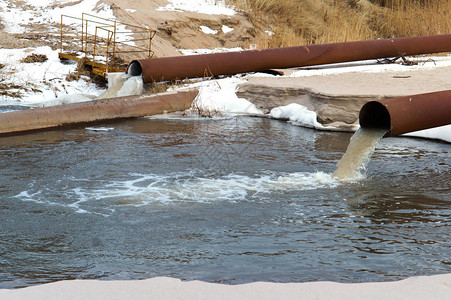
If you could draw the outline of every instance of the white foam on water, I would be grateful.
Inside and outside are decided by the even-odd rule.
[[[108,89],[97,97],[97,99],[102,99],[109,98],[126,96],[135,95],[141,95],[144,91],[144,86],[142,76],[132,76],[128,74],[124,73],[115,73],[108,76]]]
[[[164,203],[181,202],[208,203],[218,201],[232,201],[230,202],[249,200],[258,195],[278,191],[289,191],[310,190],[324,188],[332,188],[338,186],[340,182],[328,174],[321,172],[314,173],[296,173],[279,175],[275,174],[267,174],[255,177],[235,174],[231,174],[220,178],[197,178],[183,174],[174,174],[166,176],[134,174],[134,179],[110,183],[103,188],[90,192],[93,198],[109,202],[139,206],[157,202]]]
[[[158,203],[168,204],[173,203],[210,203],[220,201],[236,202],[243,201],[267,201],[272,198],[265,195],[275,192],[284,192],[334,188],[341,183],[329,174],[318,172],[312,173],[302,172],[300,173],[268,173],[253,177],[237,174],[232,174],[218,178],[196,177],[194,173],[175,173],[166,175],[146,174],[130,174],[130,180],[116,181],[105,183],[99,183],[100,188],[87,188],[83,186],[57,192],[65,195],[64,200],[73,199],[68,203],[51,201],[54,197],[53,188],[43,187],[36,191],[24,191],[15,196],[20,201],[33,202],[40,205],[54,205],[71,209],[77,213],[90,213],[107,216],[114,212],[118,206],[130,205],[138,207]]]
[[[96,131],[105,132],[114,130],[114,127],[87,127],[84,129],[91,131]]]

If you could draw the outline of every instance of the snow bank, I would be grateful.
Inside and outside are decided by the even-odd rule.
[[[226,34],[234,30],[235,29],[226,25],[223,25],[222,27],[222,31],[225,35]]]
[[[435,139],[440,140],[451,143],[451,125],[446,125],[448,126],[443,126],[425,130],[418,131],[406,134],[404,136],[419,137],[430,139]]]
[[[43,47],[19,49],[0,49],[0,62],[6,66],[0,70],[3,77],[3,82],[11,86],[14,85],[24,87],[11,90],[22,93],[22,98],[15,98],[6,96],[2,96],[2,102],[0,105],[15,105],[40,106],[62,104],[77,101],[90,100],[100,94],[104,90],[89,82],[89,78],[83,76],[81,79],[69,82],[66,79],[66,75],[74,71],[76,67],[76,63],[67,64],[60,61],[58,55],[58,51],[53,51],[48,45]],[[28,63],[22,63],[21,60],[31,54],[42,54],[47,56],[48,60],[44,62]]]
[[[27,30],[24,26],[31,24],[39,24],[60,23],[62,14],[78,17],[80,17],[83,12],[88,13],[90,12],[99,17],[110,19],[115,19],[111,8],[109,5],[102,3],[98,3],[98,0],[70,1],[55,1],[27,0],[27,6],[21,6],[14,1],[7,3],[7,1],[1,1],[0,4],[1,10],[0,15],[5,25],[5,31],[12,33],[22,33]],[[74,20],[73,22],[79,23],[82,21]]]
[[[216,111],[222,114],[240,114],[263,115],[262,111],[256,108],[256,106],[250,102],[237,96],[236,93],[237,85],[245,81],[242,78],[235,77],[206,81],[191,85],[191,87],[195,87],[199,88],[199,94],[193,103],[193,107],[196,108],[207,111]]]
[[[231,8],[226,5],[224,0],[168,0],[169,4],[165,5],[167,6],[157,8],[157,11],[185,11],[194,12],[211,15],[233,15],[237,12],[232,8]]]
[[[269,116],[276,119],[285,119],[294,125],[302,126],[311,128],[320,129],[325,129],[325,127],[317,121],[317,115],[314,111],[309,111],[306,107],[299,104],[292,103],[288,105],[274,108],[270,111]]]
[[[27,25],[36,24],[41,24],[45,26],[55,23],[61,24],[61,15],[71,16],[81,18],[83,12],[96,16],[88,18],[98,21],[105,22],[94,17],[98,17],[112,20],[116,20],[111,7],[107,4],[101,3],[97,0],[72,1],[68,0],[43,1],[39,0],[27,0],[26,4],[15,1],[0,1],[0,17],[5,25],[5,31],[11,33],[23,33],[27,31]],[[123,24],[117,23],[117,32],[121,32],[116,36],[116,41],[129,41],[132,34]],[[70,24],[80,26],[81,31],[81,20],[69,18],[64,18],[63,22],[67,25]],[[92,25],[88,27],[88,33],[95,34],[95,26]],[[107,31],[100,30],[96,33],[100,36],[107,37]],[[49,28],[55,32],[60,32],[59,26],[54,26]]]
[[[219,53],[232,52],[243,51],[244,49],[240,47],[237,47],[233,48],[221,48],[209,49],[205,49],[199,48],[201,49],[179,49],[178,51],[184,55],[193,55],[204,54]]]
[[[218,31],[216,30],[214,30],[206,26],[200,26],[201,31],[205,33],[206,34],[211,34],[213,35],[218,33]]]

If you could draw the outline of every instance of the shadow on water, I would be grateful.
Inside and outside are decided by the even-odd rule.
[[[355,199],[346,202],[357,215],[363,216],[369,219],[373,222],[380,223],[397,223],[420,222],[434,222],[449,219],[451,215],[451,211],[450,207],[451,201],[437,199],[423,195],[392,195],[385,193],[379,193],[363,197],[359,200]]]

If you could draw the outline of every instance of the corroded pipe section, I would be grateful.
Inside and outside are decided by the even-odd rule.
[[[395,136],[407,133],[451,124],[451,90],[436,92],[409,96],[386,99],[368,102],[360,109],[359,118],[360,126],[364,128],[385,128],[388,132],[385,136]]]
[[[56,106],[3,113],[0,114],[0,135],[10,134],[51,128],[68,126],[119,119],[134,118],[163,113],[165,111],[169,112],[186,110],[190,107],[193,101],[198,94],[198,90],[191,90],[179,92],[169,92],[150,95],[130,96],[105,99]]]
[[[142,75],[145,83],[153,82],[168,81],[179,79],[207,77],[219,75],[229,75],[273,69],[288,68],[336,63],[410,55],[416,55],[451,51],[451,34],[440,35],[384,39],[338,43],[322,44],[314,45],[233,52],[146,59],[131,61],[127,72],[133,76]]]

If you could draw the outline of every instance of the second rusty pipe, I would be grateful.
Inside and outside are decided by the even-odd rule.
[[[443,126],[451,124],[451,90],[400,97],[367,102],[361,109],[359,115],[360,126],[364,128],[378,128],[387,130],[386,136],[395,136],[411,132]]]
[[[135,96],[128,96],[73,103],[69,104],[9,112],[0,114],[0,135],[8,135],[52,128],[58,128],[76,125],[93,123],[130,118],[134,118],[174,111],[182,111],[190,108],[193,101],[198,94],[198,90],[186,90],[188,91],[170,92],[155,94]]]
[[[253,72],[281,68],[288,68],[346,62],[410,55],[428,54],[451,51],[451,34],[384,39],[324,44],[256,50],[250,50],[235,52],[156,58],[131,61],[127,72],[133,76],[142,75],[145,83],[151,82],[170,81],[179,79],[207,77],[221,75],[231,75],[241,73]]]

